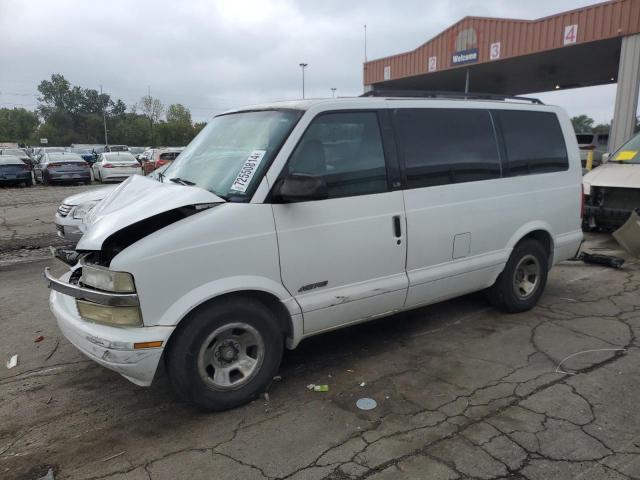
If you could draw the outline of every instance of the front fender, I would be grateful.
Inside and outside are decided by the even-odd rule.
[[[215,280],[195,288],[176,300],[157,321],[157,325],[162,326],[176,325],[189,313],[196,307],[209,300],[226,294],[247,291],[260,291],[273,295],[279,299],[292,317],[302,313],[298,304],[295,300],[282,285],[268,278],[255,276],[234,276]]]

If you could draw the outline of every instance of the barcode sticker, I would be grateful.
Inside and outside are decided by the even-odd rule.
[[[242,193],[246,192],[247,188],[266,153],[266,150],[254,150],[245,161],[230,189],[234,191],[242,192]]]

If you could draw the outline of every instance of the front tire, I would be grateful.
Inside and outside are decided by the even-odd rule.
[[[524,312],[534,307],[537,303],[544,290],[547,279],[549,265],[546,251],[538,241],[529,238],[523,240],[516,245],[503,271],[498,277],[493,286],[488,289],[487,294],[492,305],[500,310],[510,313]]]
[[[176,331],[168,347],[165,358],[168,376],[179,397],[204,409],[217,411],[232,408],[249,402],[265,390],[278,370],[283,352],[283,336],[276,317],[263,303],[251,298],[229,297],[202,306],[186,318]]]

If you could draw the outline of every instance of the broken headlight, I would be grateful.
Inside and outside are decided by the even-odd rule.
[[[76,206],[73,212],[73,219],[83,219],[90,210],[94,208],[99,201],[89,201],[91,202],[86,202]]]

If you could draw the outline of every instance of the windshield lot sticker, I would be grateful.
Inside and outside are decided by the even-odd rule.
[[[240,170],[230,189],[236,191],[244,193],[251,181],[267,150],[254,150],[249,156]]]
[[[626,151],[620,151],[613,160],[617,161],[627,161],[631,160],[636,156],[638,152],[636,151],[624,150]]]

